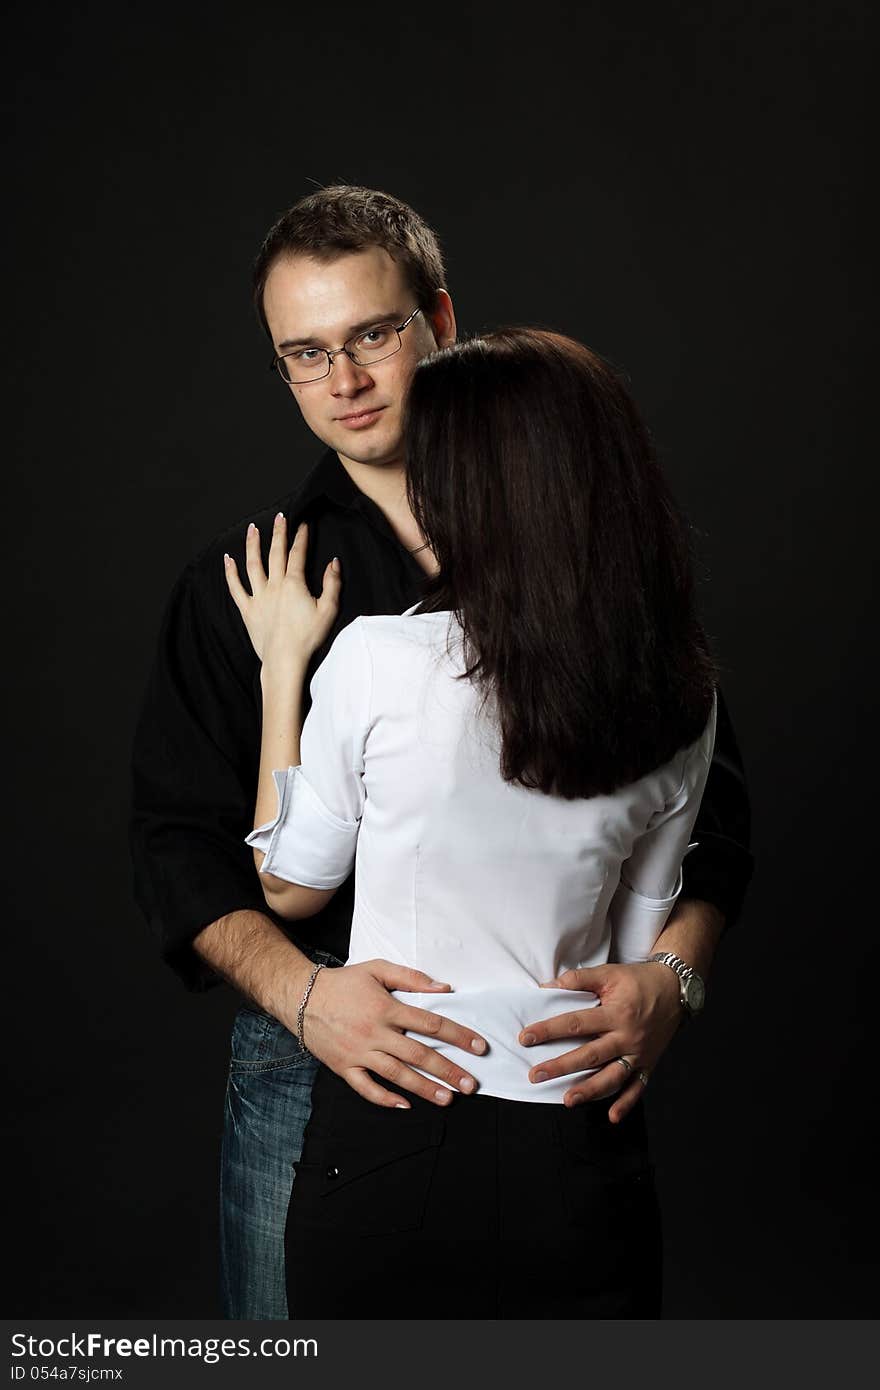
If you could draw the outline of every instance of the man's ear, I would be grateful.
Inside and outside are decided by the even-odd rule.
[[[435,339],[438,348],[447,347],[456,341],[456,322],[454,309],[450,295],[445,289],[438,289],[436,294],[434,307],[428,317]]]

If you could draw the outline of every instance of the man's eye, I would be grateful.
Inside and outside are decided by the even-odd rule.
[[[321,350],[315,349],[302,349],[288,355],[295,361],[307,365],[315,363],[319,358],[321,354]]]
[[[359,345],[369,348],[374,348],[385,345],[392,331],[388,325],[381,325],[362,334],[358,340]]]

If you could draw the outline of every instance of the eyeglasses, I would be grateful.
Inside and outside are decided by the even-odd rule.
[[[354,364],[361,366],[369,366],[384,360],[398,352],[402,345],[400,334],[422,310],[418,307],[399,325],[378,324],[349,339],[340,349],[328,350],[322,348],[304,347],[272,358],[268,369],[276,369],[286,384],[304,384],[322,379],[328,376],[336,356],[344,352]]]

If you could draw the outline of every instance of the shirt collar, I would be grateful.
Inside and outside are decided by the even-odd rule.
[[[305,480],[298,498],[299,504],[303,507],[318,499],[323,498],[340,507],[350,510],[361,510],[364,497],[348,474],[334,451],[327,450]]]
[[[304,481],[291,510],[304,511],[312,502],[322,499],[344,510],[360,513],[372,527],[392,541],[405,557],[414,578],[423,579],[424,575],[413,555],[403,547],[380,508],[357,487],[341,463],[335,451],[327,450]]]

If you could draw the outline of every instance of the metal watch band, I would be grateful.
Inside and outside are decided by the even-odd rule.
[[[660,952],[648,957],[649,962],[663,963],[673,969],[678,976],[685,982],[694,976],[696,972],[682,958],[671,952]]]
[[[705,985],[700,975],[680,957],[671,952],[656,953],[649,958],[652,962],[662,963],[672,969],[679,979],[679,995],[684,1018],[691,1018],[702,1012],[705,999]]]

